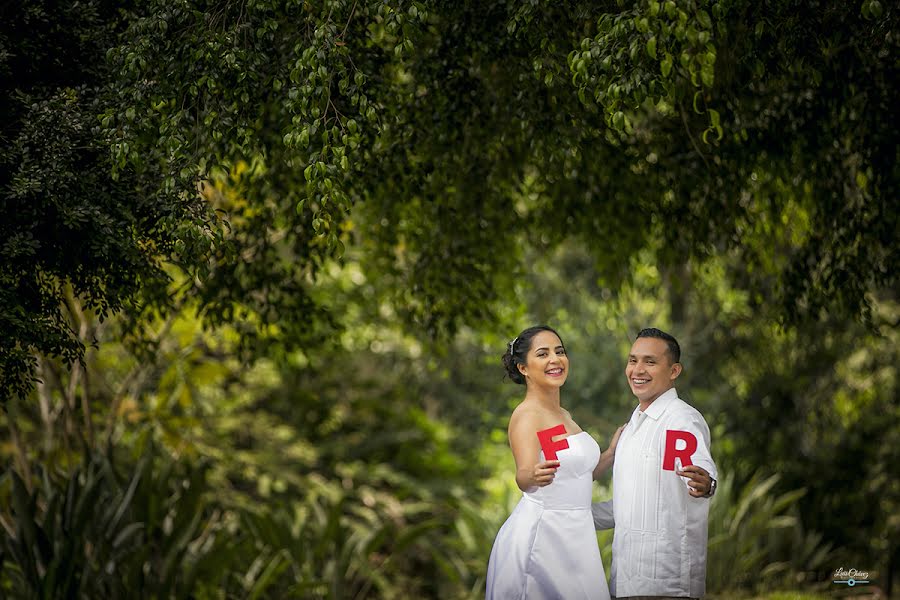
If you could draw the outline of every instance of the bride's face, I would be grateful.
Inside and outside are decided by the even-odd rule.
[[[525,365],[519,365],[519,369],[526,378],[527,385],[536,385],[550,387],[561,387],[567,379],[569,363],[565,348],[557,335],[549,331],[541,331],[532,338]]]

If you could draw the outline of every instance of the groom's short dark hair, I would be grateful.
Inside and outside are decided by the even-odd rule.
[[[636,339],[643,338],[656,338],[665,341],[667,345],[667,351],[673,364],[680,362],[680,358],[681,352],[679,344],[675,337],[657,328],[645,328],[639,332]]]

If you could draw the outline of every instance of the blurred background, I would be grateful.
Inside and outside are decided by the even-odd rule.
[[[2,7],[3,144],[0,267],[2,425],[0,429],[0,590],[9,598],[481,598],[492,539],[520,497],[506,435],[507,418],[525,390],[504,379],[500,358],[508,342],[527,326],[546,323],[560,331],[572,362],[562,404],[603,446],[635,407],[624,377],[625,357],[638,330],[653,325],[676,335],[684,351],[678,393],[705,414],[721,478],[711,509],[707,584],[710,598],[812,599],[837,596],[896,597],[900,570],[897,244],[896,9],[873,0],[844,6],[774,2],[599,3],[247,2],[22,3]],[[868,573],[868,584],[834,584],[837,570]],[[597,534],[608,572],[611,531]],[[597,501],[611,497],[608,478],[594,487]]]

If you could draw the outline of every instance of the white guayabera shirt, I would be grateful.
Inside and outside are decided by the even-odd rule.
[[[696,438],[696,449],[690,457],[692,463],[708,471],[711,477],[717,478],[717,470],[710,453],[710,434],[708,426],[700,412],[679,398],[673,387],[661,395],[643,412],[636,408],[617,445],[613,474],[613,500],[591,505],[596,529],[615,529],[612,554],[610,593],[616,597],[643,596],[669,596],[698,598],[704,595],[707,549],[707,531],[709,499],[692,497],[688,492],[687,479],[663,468],[667,441],[667,431],[688,432]],[[687,443],[676,444],[678,450],[684,449]],[[679,433],[671,435],[687,437]]]

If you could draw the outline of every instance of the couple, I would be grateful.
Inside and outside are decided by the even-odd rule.
[[[700,412],[679,399],[673,384],[681,372],[680,349],[674,337],[657,329],[642,329],[632,346],[624,373],[638,402],[629,422],[615,432],[608,450],[602,453],[596,441],[579,427],[560,403],[560,389],[568,376],[569,360],[559,335],[547,326],[529,327],[510,343],[502,361],[511,380],[527,387],[524,400],[516,407],[510,419],[508,433],[516,464],[516,482],[524,495],[495,538],[487,570],[487,600],[567,600],[625,598],[700,598],[705,592],[708,502],[715,490],[717,472],[709,450],[710,430]],[[607,585],[594,529],[615,528],[610,586]],[[613,465],[613,501],[591,504],[592,482]]]

